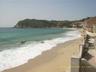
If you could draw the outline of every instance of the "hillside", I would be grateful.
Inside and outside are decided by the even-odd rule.
[[[19,21],[15,26],[15,28],[47,28],[54,27],[58,28],[67,27],[72,27],[72,21],[52,21],[44,20],[30,19],[26,19]]]
[[[52,21],[47,20],[43,20],[31,19],[26,19],[18,21],[18,23],[13,27],[18,28],[61,28],[66,27],[70,28],[71,27],[75,27],[73,26],[80,28],[82,27],[82,22],[86,21],[90,19],[92,23],[93,19],[94,18],[96,18],[96,17],[87,17],[88,18],[79,19],[81,20],[67,21],[68,20],[64,21],[59,21],[53,20],[55,21],[50,20]]]

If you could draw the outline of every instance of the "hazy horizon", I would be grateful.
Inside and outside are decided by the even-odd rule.
[[[96,10],[95,3],[96,5],[96,0],[0,0],[0,27],[12,27],[20,20],[27,19],[25,18],[33,19],[37,19],[52,20],[77,20],[88,17],[92,16],[96,16]]]

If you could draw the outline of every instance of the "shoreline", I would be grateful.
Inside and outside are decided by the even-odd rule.
[[[73,53],[77,50],[78,50],[79,47],[78,47],[81,42],[80,37],[79,39],[71,40],[64,43],[58,45],[54,48],[53,48],[50,50],[48,50],[44,52],[40,55],[35,58],[28,61],[28,63],[26,63],[17,67],[9,69],[2,71],[3,72],[40,72],[38,71],[45,72],[62,72],[60,71],[70,72],[70,64],[69,66],[70,62],[70,59]]]

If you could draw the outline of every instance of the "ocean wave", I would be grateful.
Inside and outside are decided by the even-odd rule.
[[[51,39],[49,40],[45,40],[42,42],[43,41],[34,42],[27,44],[23,45],[22,47],[16,48],[5,50],[0,52],[0,71],[4,71],[3,70],[12,68],[23,64],[28,62],[28,60],[32,59],[36,57],[37,57],[37,56],[42,54],[42,52],[49,50],[61,43],[63,43],[67,41],[75,39],[79,37],[80,37],[80,33],[77,31],[70,31],[66,33],[64,33],[64,36],[62,33],[62,37],[58,38]]]

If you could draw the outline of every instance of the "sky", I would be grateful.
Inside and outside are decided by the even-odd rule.
[[[96,0],[0,0],[0,27],[12,27],[19,21],[27,18],[32,19],[38,19],[53,20],[73,20],[77,19],[75,20],[81,19],[86,17],[95,16],[96,16]]]

